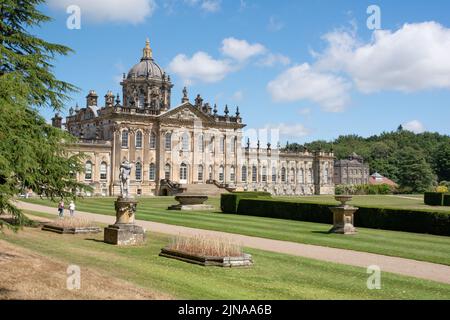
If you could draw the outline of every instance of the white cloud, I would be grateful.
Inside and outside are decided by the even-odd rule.
[[[413,120],[402,125],[404,129],[415,133],[417,134],[425,132],[425,130],[426,130],[424,126],[421,122],[417,120]]]
[[[328,47],[323,54],[317,55],[318,59],[317,66],[323,70],[325,69],[345,72],[351,77],[359,90],[365,93],[370,93],[385,90],[407,92],[412,92],[430,89],[450,89],[450,30],[435,22],[423,22],[425,23],[406,24],[400,29],[394,32],[384,30],[374,31],[372,42],[364,44],[357,41],[355,34],[343,31],[338,31],[327,34],[324,38],[328,43]]]
[[[245,40],[241,40],[230,37],[232,38],[227,38],[222,41],[222,46],[221,50],[223,54],[241,62],[246,60],[254,56],[260,55],[266,52],[266,48],[262,45],[258,43],[252,44],[249,43]]]
[[[281,54],[277,54],[269,53],[258,62],[257,64],[261,66],[272,67],[278,64],[285,66],[289,65],[291,62],[290,58],[286,56]]]
[[[281,123],[277,124],[270,124],[266,125],[264,129],[266,129],[270,132],[272,130],[277,130],[279,136],[294,138],[298,138],[307,136],[310,134],[310,130],[305,127],[304,125],[300,124],[294,124]]]
[[[206,53],[201,51],[196,53],[190,58],[183,54],[179,54],[173,59],[169,65],[169,70],[182,78],[186,83],[190,83],[198,81],[201,82],[212,83],[217,82],[225,78],[226,75],[234,70],[233,66],[226,60],[216,60]]]
[[[271,16],[269,20],[268,29],[269,31],[273,32],[277,32],[283,29],[284,27],[284,23],[277,18],[278,17]]]
[[[129,0],[125,1],[121,0],[48,0],[47,3],[51,8],[67,10],[65,9],[71,5],[78,5],[81,10],[81,20],[85,19],[89,21],[98,22],[123,22],[135,24],[144,22],[147,17],[151,16],[156,8],[156,4],[154,0]]]
[[[291,102],[301,100],[309,100],[319,104],[327,111],[334,112],[339,112],[343,110],[349,101],[349,92],[351,85],[344,79],[336,75],[318,72],[306,63],[301,65],[297,65],[288,69],[268,84],[267,88],[274,101],[279,102]]]
[[[221,0],[204,0],[201,5],[201,9],[202,9],[207,12],[218,12],[221,8]]]

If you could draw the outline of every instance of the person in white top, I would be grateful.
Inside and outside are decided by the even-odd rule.
[[[73,217],[75,212],[75,206],[74,201],[71,201],[69,205],[70,216]]]

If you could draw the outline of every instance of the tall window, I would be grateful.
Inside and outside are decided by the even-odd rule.
[[[223,153],[225,152],[225,137],[221,137],[220,140],[220,152]]]
[[[106,162],[102,162],[100,166],[100,179],[103,180],[107,180],[107,166]]]
[[[171,166],[168,164],[166,164],[164,169],[165,175],[165,180],[170,180],[171,176]]]
[[[211,139],[209,145],[209,152],[213,153],[214,151],[214,141],[215,143],[214,137],[211,137]]]
[[[222,182],[224,181],[224,167],[222,166],[220,166],[219,171],[219,181]]]
[[[186,164],[184,163],[182,163],[180,167],[180,180],[184,180],[183,181],[187,180],[187,170],[188,168]]]
[[[149,180],[151,181],[155,181],[156,179],[156,168],[154,163],[151,163],[149,167]]]
[[[286,168],[283,167],[281,170],[281,180],[282,182],[286,182]]]
[[[290,173],[290,183],[293,184],[295,183],[295,169],[293,168],[291,168]]]
[[[151,132],[150,139],[150,149],[156,149],[156,134],[153,132]]]
[[[165,148],[168,152],[169,151],[172,149],[172,135],[171,133],[167,133],[165,136]]]
[[[247,176],[248,176],[247,172],[247,168],[246,166],[242,166],[242,182],[247,182]]]
[[[198,151],[203,153],[204,151],[204,137],[203,135],[199,135],[198,140]]]
[[[311,185],[313,182],[313,172],[312,168],[309,168],[308,173],[308,181]]]
[[[267,182],[267,168],[264,166],[262,170],[262,182]]]
[[[302,167],[299,171],[299,182],[300,184],[304,184],[305,183],[304,178],[304,170]]]
[[[257,168],[258,167],[254,166],[252,168],[252,182],[257,182]]]
[[[141,94],[140,92],[138,101],[138,105],[137,107],[141,109],[143,109],[145,105],[145,96],[142,92]]]
[[[136,163],[135,174],[136,172],[136,179],[137,181],[141,181],[142,179],[142,166],[140,162]]]
[[[277,172],[276,167],[272,167],[272,182],[276,183],[277,181]]]
[[[141,131],[137,131],[136,135],[136,139],[135,144],[136,148],[142,148],[142,146],[143,136]]]
[[[124,130],[123,132],[122,130],[122,137],[121,142],[122,148],[128,148],[128,137],[129,135],[128,130]]]
[[[92,163],[91,161],[87,161],[85,164],[85,180],[92,180]]]
[[[199,182],[203,182],[203,167],[204,166],[200,165],[198,167],[198,180]]]
[[[230,180],[231,182],[235,182],[236,176],[235,167],[233,166],[231,166],[230,173]]]
[[[182,150],[186,152],[189,151],[189,135],[188,133],[184,133],[182,136]]]
[[[209,166],[209,180],[213,180],[213,167],[211,166]]]

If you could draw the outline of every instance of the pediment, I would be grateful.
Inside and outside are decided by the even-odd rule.
[[[186,122],[196,122],[194,121],[210,122],[212,121],[210,117],[206,115],[202,112],[189,103],[186,103],[179,106],[160,116],[160,120],[172,120]]]

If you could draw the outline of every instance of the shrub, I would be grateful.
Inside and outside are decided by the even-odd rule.
[[[336,186],[335,191],[335,195],[342,195],[346,194],[351,195],[380,195],[393,194],[395,190],[394,188],[386,184],[382,184],[380,185],[340,185]]]
[[[444,193],[438,192],[426,192],[424,195],[424,203],[431,206],[442,206],[443,204]]]
[[[258,198],[271,198],[271,194],[267,192],[234,192],[232,193],[226,194],[222,194],[221,197],[221,208],[222,212],[227,213],[233,213],[233,214],[237,213],[237,210],[239,203],[241,199]]]
[[[444,196],[443,205],[446,206],[450,206],[450,194],[445,194]]]
[[[441,186],[436,187],[436,192],[441,193],[447,193],[449,191],[447,187],[443,185],[439,185]]]
[[[91,227],[95,226],[95,223],[89,220],[84,218],[74,217],[64,217],[63,219],[59,218],[50,223],[51,226],[70,229],[73,228],[84,228]]]
[[[425,233],[450,236],[450,214],[441,212],[428,212],[408,210],[362,207],[355,213],[355,225],[358,227],[420,233]],[[265,217],[331,224],[333,223],[333,215],[328,205],[295,202],[279,201],[268,199],[242,199],[239,203],[237,214]]]

